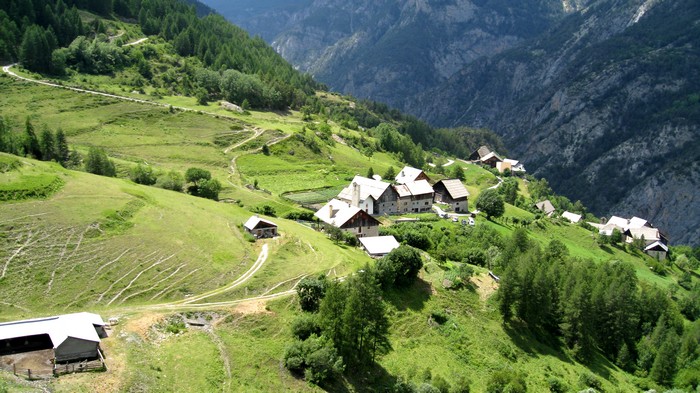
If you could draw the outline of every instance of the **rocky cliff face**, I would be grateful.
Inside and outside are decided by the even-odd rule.
[[[298,68],[311,74],[334,90],[395,105],[405,96],[411,96],[444,82],[467,64],[479,58],[499,53],[541,33],[566,14],[583,6],[587,0],[524,0],[516,2],[496,0],[360,0],[351,2],[336,0],[314,0],[292,11],[271,5],[246,18],[237,16],[230,10],[219,9],[233,21],[255,34],[259,34],[270,41],[275,49]],[[248,0],[231,1],[228,9],[239,2],[244,10]],[[207,4],[216,7],[221,0],[205,0]],[[279,31],[272,39],[269,31]]]
[[[504,136],[508,148],[539,175],[546,176],[557,192],[580,199],[598,215],[640,215],[668,232],[673,242],[699,244],[700,202],[693,192],[700,185],[696,169],[699,164],[700,86],[698,46],[700,42],[700,3],[695,0],[529,0],[517,2],[501,0],[385,0],[346,2],[335,0],[299,0],[307,3],[283,14],[277,6],[262,10],[242,24],[254,33],[274,30],[273,46],[297,67],[311,73],[335,90],[388,103],[437,125],[487,127]]]
[[[472,63],[453,76],[449,82],[403,104],[403,109],[410,110],[433,123],[446,126],[465,123],[492,128],[505,137],[508,147],[540,175],[546,176],[556,191],[583,202],[598,214],[636,215],[647,218],[668,232],[673,242],[697,244],[700,223],[699,176],[693,169],[700,165],[700,71],[694,66],[700,59],[700,3],[682,0],[638,1],[600,1],[569,17],[548,34],[527,45]]]

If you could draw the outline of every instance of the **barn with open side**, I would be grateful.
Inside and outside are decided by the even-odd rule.
[[[0,356],[42,350],[53,349],[56,363],[65,362],[76,360],[95,359],[99,358],[100,343],[101,339],[106,337],[105,324],[99,315],[91,313],[84,312],[51,317],[0,323]]]

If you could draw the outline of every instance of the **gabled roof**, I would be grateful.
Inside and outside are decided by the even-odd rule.
[[[338,198],[349,201],[352,200],[353,192],[353,184],[359,185],[360,189],[360,200],[363,201],[371,197],[377,201],[390,185],[389,183],[356,175],[349,186],[345,188],[338,194]]]
[[[547,215],[549,215],[553,213],[556,209],[555,208],[549,200],[545,200],[536,204],[536,207]]]
[[[511,170],[514,171],[526,171],[522,162],[512,159],[505,158],[507,159],[503,159],[503,162],[509,163],[511,166]]]
[[[411,195],[410,189],[404,184],[398,184],[400,185],[395,185],[393,186],[398,195],[399,198],[410,197]]]
[[[480,160],[481,159],[482,159],[490,153],[492,152],[491,149],[486,146],[481,146],[475,152],[474,151],[470,157],[478,156]]]
[[[626,218],[624,218],[616,216],[612,216],[606,223],[606,225],[610,225],[611,224],[616,226],[622,229],[623,230],[627,229],[629,222]]]
[[[653,242],[661,239],[661,237],[658,229],[654,228],[646,227],[640,228],[629,228],[625,233],[635,239],[641,239],[643,236],[646,242]]]
[[[629,221],[628,228],[640,228],[648,226],[648,221],[644,219],[634,216],[636,217],[632,217]]]
[[[392,251],[400,246],[397,240],[392,236],[379,236],[375,237],[364,237],[358,238],[363,247],[366,249],[368,254],[373,255],[385,255]]]
[[[564,211],[566,212],[562,213],[562,217],[566,218],[567,219],[571,222],[573,223],[577,223],[581,220],[582,216],[578,214],[573,213],[568,211]]]
[[[403,184],[416,181],[420,175],[425,173],[420,169],[414,168],[409,166],[405,166],[398,174],[395,178],[395,181],[399,184]]]
[[[45,334],[49,335],[53,344],[54,348],[58,347],[69,337],[77,338],[88,341],[100,342],[100,338],[95,328],[97,326],[104,326],[105,324],[99,315],[85,312],[68,314],[51,317],[0,323],[0,340],[22,337]]]
[[[469,196],[469,192],[463,184],[459,179],[446,179],[438,182],[442,184],[452,199],[457,199],[467,197]]]
[[[486,155],[481,157],[481,161],[483,162],[495,157],[498,161],[502,161],[502,160],[495,152],[491,152]]]
[[[363,214],[376,221],[373,217],[368,214],[358,207],[354,207],[347,203],[337,199],[332,199],[313,215],[317,217],[322,221],[326,223],[340,228],[358,213]]]
[[[670,249],[666,245],[659,241],[656,241],[652,243],[645,247],[644,251],[658,251],[662,250],[666,252]]]
[[[405,185],[413,196],[417,196],[422,195],[431,194],[435,193],[432,187],[427,180],[417,180],[419,181],[405,183]]]
[[[253,216],[248,219],[244,225],[245,229],[251,230],[255,229],[259,226],[264,227],[276,227],[278,226],[274,223],[270,221],[260,218],[257,216]],[[264,225],[259,225],[262,224]]]

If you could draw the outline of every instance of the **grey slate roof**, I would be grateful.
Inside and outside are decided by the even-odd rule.
[[[457,199],[467,197],[469,196],[469,192],[463,184],[459,179],[447,179],[437,182],[442,183],[452,199]]]

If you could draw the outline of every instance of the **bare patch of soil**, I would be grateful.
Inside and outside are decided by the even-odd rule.
[[[473,276],[470,280],[480,297],[481,301],[485,301],[489,299],[498,288],[498,284],[486,273],[477,275]]]
[[[256,314],[271,314],[273,313],[266,309],[266,299],[259,299],[241,303],[235,306],[233,310],[232,309],[233,313],[241,314],[245,315]]]

